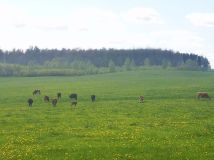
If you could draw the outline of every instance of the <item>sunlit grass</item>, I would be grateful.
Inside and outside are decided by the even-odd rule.
[[[210,96],[214,98],[214,74],[211,72],[169,71],[159,70],[145,70],[143,71],[136,71],[90,76],[72,77],[0,78],[1,91],[0,94],[0,159],[51,159],[115,159],[119,160],[146,159],[162,160],[171,159],[213,159],[214,155],[214,105],[213,100],[198,100],[194,98],[197,91],[205,91],[209,92]],[[53,98],[58,91],[62,92],[62,98],[55,107],[48,103],[43,102],[43,96],[47,95]],[[76,108],[71,107],[68,97],[70,93],[78,93],[78,104]],[[42,96],[33,96],[32,91],[37,88],[41,89]],[[29,97],[33,97],[34,101],[32,108],[28,107],[27,100]],[[145,95],[145,103],[138,103],[138,95]],[[90,100],[91,93],[97,95],[97,100],[94,104]]]

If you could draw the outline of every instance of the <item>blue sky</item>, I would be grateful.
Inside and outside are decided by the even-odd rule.
[[[160,48],[189,53],[194,53],[205,56],[210,60],[213,69],[214,65],[214,34],[214,0],[132,0],[128,1],[120,0],[41,0],[0,0],[0,48],[6,50],[17,48],[25,49],[31,46],[37,46],[41,48],[103,48]]]

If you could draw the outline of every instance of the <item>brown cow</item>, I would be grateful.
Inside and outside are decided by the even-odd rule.
[[[139,102],[142,103],[144,102],[144,96],[139,96]]]
[[[197,92],[197,98],[199,99],[203,98],[207,98],[207,99],[211,100],[211,98],[208,94],[207,92]]]

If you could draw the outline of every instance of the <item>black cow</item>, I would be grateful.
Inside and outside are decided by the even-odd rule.
[[[57,99],[55,98],[56,99],[52,99],[52,101],[51,101],[53,106],[55,107],[57,103]]]
[[[91,95],[91,99],[93,103],[94,101],[95,103],[96,97],[95,95]]]
[[[70,100],[71,99],[73,99],[77,100],[77,94],[75,93],[73,93],[69,95]]]
[[[33,101],[32,97],[31,99],[30,97],[27,102],[28,102],[29,107],[32,107]]]
[[[77,94],[75,93],[73,93],[69,95],[69,97],[71,100],[71,105],[75,105],[76,107],[77,103]]]
[[[61,99],[61,93],[59,91],[57,94],[57,99]]]
[[[33,91],[33,95],[40,95],[41,93],[39,89],[37,89]]]
[[[48,96],[44,96],[44,102],[49,102],[49,97]]]

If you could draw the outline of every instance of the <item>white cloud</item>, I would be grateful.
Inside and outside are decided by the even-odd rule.
[[[85,31],[92,32],[90,31],[96,32],[100,34],[100,32],[109,32],[107,33],[118,31],[123,29],[124,27],[117,13],[110,10],[105,9],[101,9],[93,7],[88,7],[86,8],[79,8],[71,12],[69,18],[68,16],[68,21],[70,28],[70,29],[78,31]]]
[[[26,23],[28,24],[28,28],[29,27],[41,30],[48,31],[65,31],[69,29],[69,27],[67,23],[66,24],[66,20],[65,18],[57,17],[45,16],[41,18],[35,17],[29,17],[28,21]]]
[[[150,36],[154,39],[152,43],[154,44],[152,45],[161,48],[172,49],[178,51],[191,53],[192,52],[197,52],[201,50],[204,46],[204,42],[203,38],[202,38],[195,33],[187,30],[164,30],[160,31],[156,31],[151,33]]]
[[[131,23],[135,23],[152,24],[162,24],[163,22],[158,11],[157,11],[153,8],[139,7],[135,7],[137,8],[132,8],[130,9],[126,12],[122,13],[122,17],[125,18],[123,19]]]
[[[127,11],[119,12],[115,12],[109,9],[103,9],[95,7],[84,7],[69,11],[68,14],[61,17],[39,17],[39,19],[36,17],[29,17],[26,23],[32,27],[36,27],[36,28],[48,30],[48,29],[53,30],[55,29],[58,30],[60,29],[63,30],[69,29],[73,31],[87,32],[108,33],[114,34],[114,32],[120,32],[126,30],[126,24],[133,25],[144,24],[149,24],[147,25],[156,24],[160,24],[164,22],[160,19],[160,15],[155,9],[142,7],[136,8],[132,8]]]
[[[42,16],[32,15],[28,10],[20,8],[16,6],[4,4],[0,4],[0,20],[1,18],[0,25],[3,26],[10,26],[14,27],[18,29],[25,27],[35,28],[40,30],[53,31],[55,30],[62,31],[68,30],[89,32],[91,31],[102,32],[106,32],[110,33],[113,32],[117,32],[125,29],[124,21],[131,25],[138,23],[147,24],[158,24],[162,23],[159,13],[155,9],[151,8],[140,7],[136,8],[132,8],[127,11],[119,12],[115,12],[109,9],[103,9],[95,7],[84,7],[73,10],[67,12],[67,15],[59,16],[44,15]]]
[[[59,17],[46,16],[44,15],[43,17],[37,16],[33,16],[25,10],[17,7],[18,6],[16,6],[0,3],[0,19],[1,19],[0,23],[0,27],[15,27],[16,29],[27,28],[33,28],[43,30],[47,30],[45,31],[52,30],[66,30],[68,29],[67,22],[69,20],[61,17]]]
[[[25,14],[26,15],[22,10],[17,7],[12,5],[8,5],[6,4],[0,3],[0,26],[19,26],[19,27],[23,25],[24,25],[24,22],[26,18]]]
[[[214,27],[214,13],[193,13],[186,16],[186,17],[193,25],[201,27]]]

